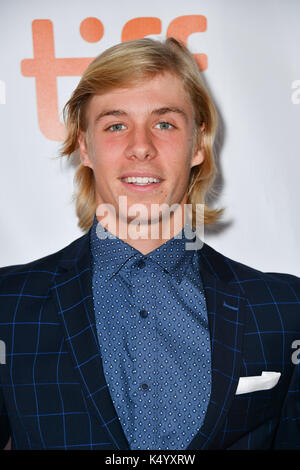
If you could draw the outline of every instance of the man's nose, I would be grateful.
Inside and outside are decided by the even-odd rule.
[[[148,130],[142,127],[138,127],[133,129],[131,133],[130,140],[126,149],[125,153],[127,158],[135,158],[141,160],[147,159],[151,159],[155,157],[157,152],[155,146],[153,142],[153,138]]]

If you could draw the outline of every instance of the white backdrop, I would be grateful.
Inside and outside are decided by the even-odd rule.
[[[226,207],[223,226],[215,233],[205,232],[205,242],[229,257],[263,271],[284,272],[300,275],[300,259],[297,235],[300,229],[299,208],[300,187],[299,183],[300,63],[299,47],[300,41],[300,2],[296,0],[166,0],[138,1],[64,0],[0,0],[0,35],[1,39],[0,86],[1,163],[0,196],[1,205],[0,266],[25,263],[57,251],[83,234],[77,226],[77,219],[72,201],[74,168],[56,158],[61,142],[49,139],[42,131],[37,112],[43,112],[43,123],[47,125],[48,109],[38,109],[35,76],[25,76],[21,64],[23,59],[33,59],[32,21],[37,20],[48,20],[52,21],[56,58],[93,58],[108,47],[121,41],[122,28],[130,20],[141,17],[157,18],[162,22],[159,37],[165,37],[169,24],[177,17],[188,15],[203,15],[208,24],[205,31],[192,33],[187,40],[192,53],[205,53],[209,64],[203,73],[220,112],[223,132],[218,158],[221,175],[217,182],[219,197],[213,201],[216,207]],[[99,18],[104,28],[103,36],[98,42],[89,42],[80,35],[80,24],[88,17]],[[59,112],[79,80],[79,76],[58,76],[57,81]],[[48,73],[54,72],[50,63]],[[43,70],[47,73],[47,63]]]

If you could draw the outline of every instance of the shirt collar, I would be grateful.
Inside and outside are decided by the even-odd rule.
[[[103,276],[110,278],[117,274],[125,265],[132,264],[136,261],[142,259],[150,259],[159,265],[163,270],[167,272],[180,284],[186,271],[192,260],[195,250],[186,250],[185,243],[189,243],[194,239],[186,238],[184,229],[178,234],[148,254],[144,255],[134,248],[108,231],[100,224],[95,215],[90,234],[90,246],[94,261],[98,269],[100,269]]]

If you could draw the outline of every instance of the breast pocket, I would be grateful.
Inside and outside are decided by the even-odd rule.
[[[280,412],[281,407],[281,403],[280,396],[276,387],[274,389],[257,391],[235,395],[232,403],[229,409],[229,414],[240,414],[247,415],[256,414],[260,412],[265,412],[269,414]]]

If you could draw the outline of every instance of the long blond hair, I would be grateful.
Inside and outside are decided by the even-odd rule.
[[[66,128],[66,137],[60,155],[70,157],[78,148],[78,137],[79,131],[87,131],[86,107],[94,94],[102,94],[117,88],[132,86],[142,80],[166,72],[174,74],[181,80],[184,88],[190,98],[194,112],[195,128],[194,151],[198,149],[201,141],[204,154],[204,161],[191,169],[188,187],[188,196],[187,203],[192,205],[192,222],[194,229],[198,204],[204,204],[204,225],[214,224],[222,214],[224,209],[212,209],[207,206],[206,199],[210,192],[217,173],[213,149],[213,143],[217,126],[217,115],[214,104],[204,83],[197,64],[193,56],[182,43],[173,38],[169,38],[162,42],[148,38],[143,38],[122,43],[109,48],[97,57],[87,68],[63,111]],[[74,180],[76,187],[74,198],[76,202],[76,213],[79,219],[78,226],[86,232],[92,225],[96,210],[96,202],[95,183],[93,170],[80,163],[75,174]]]

